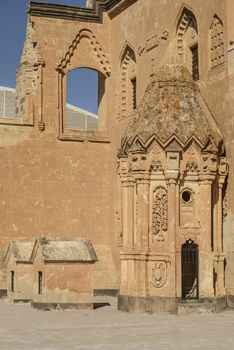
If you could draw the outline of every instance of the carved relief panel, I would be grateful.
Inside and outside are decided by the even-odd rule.
[[[160,186],[155,189],[153,197],[152,212],[152,232],[153,240],[155,240],[159,242],[165,240],[165,236],[168,228],[168,197],[167,190],[164,186]]]
[[[224,63],[225,58],[224,53],[225,55],[224,38],[224,33],[223,24],[221,20],[215,15],[212,22],[210,30],[210,47],[211,53],[210,57],[211,61],[211,68],[213,68],[223,63]]]
[[[168,266],[170,262],[170,260],[169,256],[158,256],[156,261],[154,261],[153,260],[151,269],[149,269],[151,275],[149,278],[151,282],[151,286],[155,288],[161,288],[166,285],[168,277]]]

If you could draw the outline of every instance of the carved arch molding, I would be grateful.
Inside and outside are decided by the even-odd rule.
[[[194,15],[190,10],[185,7],[182,12],[182,13],[178,22],[177,29],[177,49],[180,56],[183,57],[184,53],[184,37],[190,25],[194,29],[197,34],[198,29],[197,28],[197,23],[196,19]]]
[[[134,50],[127,44],[125,44],[122,52],[121,59],[121,72],[120,76],[121,76],[120,97],[120,113],[121,117],[125,117],[127,115],[129,108],[129,89],[128,85],[129,81],[129,76],[131,77],[136,76],[136,56]],[[128,72],[130,67],[132,68],[132,72]]]
[[[82,39],[88,39],[95,56],[100,65],[101,69],[101,71],[106,77],[110,75],[111,71],[111,67],[110,62],[103,50],[103,49],[100,43],[97,39],[95,35],[88,29],[81,29],[72,42],[67,51],[64,57],[61,61],[58,66],[58,70],[61,71],[65,71],[73,56],[79,44]]]
[[[61,60],[60,61],[57,67],[58,77],[58,107],[59,129],[59,134],[58,136],[59,140],[64,140],[81,141],[88,140],[92,142],[109,142],[109,139],[105,132],[99,130],[94,133],[84,133],[84,130],[70,130],[66,127],[65,123],[66,109],[66,76],[67,72],[71,69],[71,61],[76,52],[79,48],[79,45],[82,39],[88,40],[89,48],[87,49],[91,51],[96,62],[98,67],[92,69],[96,69],[99,73],[103,74],[106,78],[110,76],[111,72],[111,67],[110,62],[101,45],[91,30],[83,28],[79,31]],[[83,53],[81,50],[78,54],[82,55]]]

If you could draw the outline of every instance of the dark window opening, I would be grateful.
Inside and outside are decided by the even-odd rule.
[[[11,292],[15,292],[15,275],[14,271],[11,271]]]
[[[199,57],[198,46],[197,44],[195,45],[194,46],[190,48],[192,55],[192,74],[193,78],[195,81],[199,80]]]
[[[187,190],[183,191],[181,196],[183,201],[186,203],[188,203],[192,201],[193,197],[191,192]]]
[[[192,240],[188,240],[182,247],[181,256],[181,263],[182,285],[182,299],[199,299],[199,273],[198,275],[199,268],[198,264],[199,260],[199,251],[198,246]]]
[[[66,79],[66,110],[65,127],[69,128],[69,129],[94,131],[98,129],[99,125],[99,117],[104,109],[104,101],[103,97],[105,93],[105,76],[101,73],[95,70],[87,68],[77,68],[68,72]]]
[[[42,273],[40,270],[38,273],[38,294],[42,294]]]
[[[131,78],[132,90],[132,107],[134,111],[137,107],[137,96],[136,92],[137,86],[137,82],[136,77],[132,79]]]

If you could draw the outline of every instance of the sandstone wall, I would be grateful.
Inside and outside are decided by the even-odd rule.
[[[1,145],[0,152],[3,165],[1,169],[0,232],[0,249],[4,250],[11,239],[22,237],[36,237],[40,235],[83,236],[91,239],[99,259],[95,267],[95,288],[118,288],[119,283],[117,243],[121,235],[121,225],[116,204],[116,175],[117,171],[116,154],[120,144],[121,136],[131,118],[131,112],[122,117],[121,112],[124,91],[122,87],[130,59],[136,63],[137,89],[137,100],[140,101],[153,73],[161,63],[165,51],[170,42],[176,41],[176,31],[183,9],[183,0],[142,0],[134,1],[130,0],[105,12],[101,21],[76,20],[29,15],[28,33],[23,58],[27,51],[27,59],[22,59],[18,72],[18,93],[19,109],[24,113],[23,117],[27,122],[25,126],[0,125]],[[232,0],[188,0],[185,5],[196,16],[198,27],[198,37],[200,74],[199,87],[225,138],[227,155],[230,165],[230,172],[228,186],[228,215],[225,222],[224,238],[227,257],[227,282],[231,288],[233,269],[231,263],[232,259],[233,241],[232,225],[234,220],[233,155],[233,112],[232,108],[233,90],[233,51],[227,52],[233,37],[234,28],[230,14],[234,11]],[[64,129],[62,120],[66,88],[66,73],[71,69],[84,66],[98,70],[105,76],[105,93],[100,111],[99,131],[94,133],[80,132],[73,133]],[[211,69],[210,60],[210,28],[215,14],[223,21],[225,55],[223,63]],[[34,63],[34,70],[27,69],[27,61],[30,57]],[[26,70],[28,79],[25,79]]]

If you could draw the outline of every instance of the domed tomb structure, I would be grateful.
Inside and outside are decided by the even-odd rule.
[[[214,311],[225,306],[224,265],[225,257],[223,253],[222,232],[222,190],[227,174],[227,165],[224,153],[222,136],[195,83],[187,69],[171,58],[170,63],[166,63],[161,66],[149,85],[141,102],[123,136],[119,153],[119,172],[121,188],[122,237],[121,248],[121,286],[118,304],[119,310],[151,312],[177,312],[182,299],[194,299],[206,301]]]

